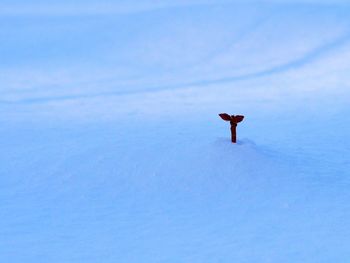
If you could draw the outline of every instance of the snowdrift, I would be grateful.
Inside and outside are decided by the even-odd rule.
[[[89,8],[95,1],[87,1],[83,9],[66,7],[50,8],[35,1],[37,8],[1,8],[0,53],[0,262],[123,262],[127,263],[152,262],[344,262],[349,259],[349,187],[350,126],[346,118],[349,114],[350,89],[350,9],[346,4],[236,3],[205,3],[188,4],[163,1],[144,6],[138,2],[121,11],[111,8]],[[222,112],[247,116],[238,128],[238,145],[231,144],[229,127],[216,115]]]

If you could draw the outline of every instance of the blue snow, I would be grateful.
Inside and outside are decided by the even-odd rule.
[[[199,0],[147,1],[80,1],[1,0],[0,9],[0,262],[23,263],[101,262],[140,263],[153,262],[196,263],[237,262],[241,263],[296,262],[314,263],[327,262],[348,262],[350,257],[350,113],[350,5],[345,1],[224,1]],[[238,125],[238,144],[231,144],[229,125],[217,116],[223,112],[246,115],[244,121]]]

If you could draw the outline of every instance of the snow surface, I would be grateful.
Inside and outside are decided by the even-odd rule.
[[[350,258],[350,126],[350,6],[343,1],[267,1],[243,3],[226,1],[145,1],[133,2],[61,1],[52,6],[38,0],[28,2],[3,0],[0,6],[0,262],[68,263],[73,262],[191,262],[327,262],[347,263]],[[229,126],[216,115],[222,112],[245,115],[246,119],[238,127],[239,144],[231,145]]]

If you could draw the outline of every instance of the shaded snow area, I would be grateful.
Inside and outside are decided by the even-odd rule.
[[[346,263],[350,261],[350,160],[350,5],[341,1],[267,1],[240,3],[232,1],[125,1],[120,3],[109,1],[62,1],[49,5],[41,1],[4,0],[0,6],[0,262],[19,263],[105,262],[136,263],[156,262],[193,263],[263,263],[267,262]],[[229,124],[221,120],[217,114],[223,112],[246,115],[244,121],[238,125],[238,144],[231,144]]]

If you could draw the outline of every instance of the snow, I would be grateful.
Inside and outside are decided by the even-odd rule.
[[[153,1],[119,3],[90,1],[85,5],[81,0],[73,4],[62,1],[53,8],[37,0],[30,6],[19,1],[4,1],[0,13],[0,239],[0,262],[7,262],[240,262],[347,262],[350,256],[350,160],[349,124],[350,102],[350,7],[342,2],[312,1],[266,1],[243,3],[224,1]],[[229,124],[218,117],[221,112],[246,115],[244,121],[238,125],[238,144],[231,144]]]

